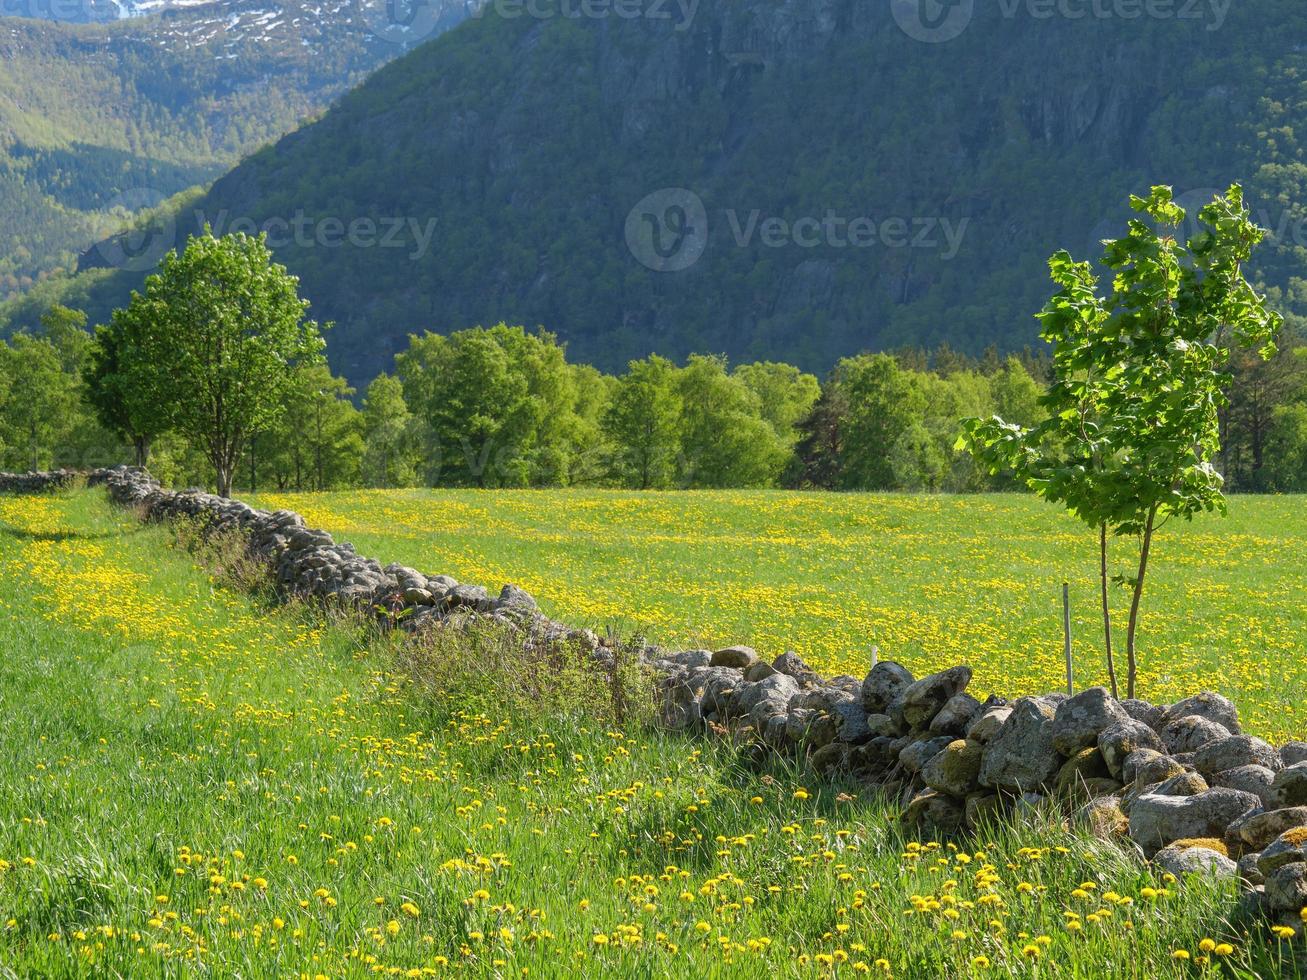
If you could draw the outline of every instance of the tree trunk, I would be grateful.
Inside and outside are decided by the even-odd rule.
[[[1113,697],[1119,697],[1112,642],[1107,567],[1107,526],[1104,522],[1100,527],[1100,578],[1103,622],[1107,668]]]
[[[1135,642],[1139,608],[1145,579],[1157,506],[1153,505],[1149,512],[1142,537],[1138,572],[1134,585],[1127,632],[1127,650],[1128,672],[1127,697],[1133,699],[1136,695],[1137,663]]]
[[[146,467],[148,462],[150,442],[147,436],[138,435],[133,438],[133,443],[135,454],[135,465],[142,468]]]
[[[232,477],[230,468],[225,461],[215,461],[215,466],[217,489],[218,496],[229,499],[231,492]]]

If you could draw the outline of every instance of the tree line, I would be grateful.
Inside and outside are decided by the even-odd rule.
[[[756,487],[967,492],[1021,487],[1011,466],[995,471],[957,444],[961,419],[995,417],[1029,430],[1046,423],[1053,361],[1043,352],[973,358],[947,348],[868,353],[840,360],[825,380],[773,361],[730,365],[723,356],[693,355],[680,365],[657,355],[631,361],[621,376],[569,361],[555,334],[506,325],[413,335],[389,374],[378,375],[360,394],[330,371],[323,357],[325,326],[310,321],[297,284],[257,237],[203,234],[168,256],[128,305],[90,334],[82,313],[55,305],[42,319],[40,331],[0,344],[0,458],[7,469],[145,462],[167,483],[216,485],[221,492],[418,486],[696,488]],[[1269,360],[1243,350],[1231,355],[1228,397],[1220,410],[1221,452],[1217,461],[1231,490],[1307,490],[1307,346],[1283,335]]]

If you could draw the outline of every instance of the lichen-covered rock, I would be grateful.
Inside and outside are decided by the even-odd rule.
[[[971,679],[972,672],[970,667],[962,665],[929,675],[911,684],[902,691],[894,706],[900,711],[906,723],[914,729],[925,728],[951,698],[965,690]]]
[[[1083,749],[1096,746],[1099,735],[1106,729],[1118,723],[1130,720],[1130,717],[1105,687],[1094,687],[1081,692],[1059,704],[1056,709],[1053,727],[1053,743],[1056,750],[1064,756],[1071,757]]]
[[[945,749],[954,740],[949,736],[922,736],[912,740],[900,751],[898,756],[900,763],[907,772],[912,773],[921,772],[930,760]]]
[[[1167,721],[1163,727],[1162,738],[1170,754],[1192,753],[1214,741],[1228,738],[1231,732],[1219,723],[1198,715],[1187,715],[1176,719]]]
[[[964,809],[966,825],[973,830],[979,830],[988,823],[1003,817],[1007,808],[1007,802],[1004,797],[989,791],[980,790],[970,794],[965,798]]]
[[[1280,753],[1283,765],[1287,767],[1303,762],[1307,762],[1307,742],[1301,741],[1290,741],[1281,747]]]
[[[1231,824],[1229,832],[1248,848],[1255,851],[1261,851],[1282,834],[1293,829],[1307,828],[1307,807],[1293,807],[1281,809],[1256,811]]]
[[[1104,838],[1128,834],[1129,821],[1121,806],[1121,799],[1116,796],[1104,796],[1091,799],[1075,811],[1072,820],[1074,824],[1087,830],[1095,836]]]
[[[1121,778],[1125,759],[1132,753],[1140,749],[1150,749],[1161,752],[1165,747],[1160,736],[1144,723],[1131,719],[1117,723],[1102,731],[1098,737],[1097,746],[1113,776]]]
[[[977,743],[959,739],[950,743],[927,763],[920,772],[927,787],[960,799],[964,798],[978,789],[978,779],[984,748]]]
[[[1268,904],[1274,909],[1295,913],[1307,906],[1307,863],[1292,863],[1277,868],[1270,874],[1265,876],[1265,897]]]
[[[742,670],[750,666],[759,659],[752,647],[742,646],[733,646],[713,652],[710,665],[714,667],[723,667]]]
[[[764,660],[759,660],[744,669],[743,674],[745,680],[751,682],[761,681],[777,673],[773,666],[769,665]]]
[[[860,702],[851,699],[835,704],[833,712],[838,720],[837,740],[852,745],[860,745],[870,740],[874,736],[868,724],[868,716],[865,709]]]
[[[672,654],[664,658],[668,663],[689,668],[706,667],[710,666],[711,660],[711,652],[706,650],[688,650]]]
[[[890,661],[879,661],[870,671],[862,683],[861,694],[863,705],[869,714],[888,713],[887,710],[915,680],[911,672],[900,664]]]
[[[1237,709],[1229,699],[1215,692],[1205,691],[1172,704],[1164,713],[1162,723],[1165,727],[1178,720],[1188,717],[1200,717],[1220,725],[1230,733],[1237,734],[1241,732]]]
[[[1226,855],[1215,850],[1200,846],[1185,846],[1173,844],[1159,850],[1154,857],[1155,863],[1177,877],[1193,874],[1222,878],[1235,876],[1238,871],[1237,865]]]
[[[1000,731],[1012,713],[1012,707],[1008,705],[996,705],[982,710],[977,717],[972,720],[965,730],[965,737],[983,745],[988,744]]]
[[[911,826],[925,825],[944,830],[952,830],[961,827],[966,816],[962,802],[944,794],[929,789],[920,793],[910,801],[903,815],[903,821]]]
[[[986,747],[980,773],[981,786],[1018,791],[1032,791],[1050,783],[1062,764],[1053,746],[1053,731],[1054,707],[1042,699],[1020,698],[1012,707],[1011,713],[999,732]]]
[[[961,737],[972,720],[980,711],[981,703],[969,694],[962,692],[949,699],[930,722],[929,729],[932,733],[953,735]]]
[[[1269,792],[1271,802],[1276,808],[1307,806],[1307,762],[1301,762],[1287,766],[1276,774]]]
[[[1134,800],[1129,813],[1129,834],[1148,855],[1170,843],[1187,838],[1221,838],[1230,824],[1259,805],[1259,800],[1250,794],[1224,788],[1215,788],[1190,796],[1171,796],[1148,792]]]
[[[1120,700],[1120,705],[1132,719],[1142,722],[1157,731],[1161,729],[1165,712],[1165,707],[1155,705],[1145,700],[1128,698]]]
[[[803,686],[819,683],[820,677],[795,651],[787,651],[776,657],[771,666],[777,672],[790,676]]]
[[[1222,786],[1249,792],[1259,797],[1265,804],[1268,800],[1275,773],[1260,765],[1247,765],[1216,773],[1209,780],[1212,786]]]
[[[1095,748],[1085,748],[1066,761],[1059,770],[1053,782],[1053,790],[1056,795],[1065,796],[1084,790],[1088,780],[1106,779],[1111,777],[1100,752]]]
[[[1258,861],[1258,867],[1263,876],[1268,876],[1276,869],[1287,864],[1307,862],[1307,827],[1296,827],[1285,831],[1264,848]]]
[[[867,726],[874,737],[884,736],[891,738],[898,738],[902,733],[901,728],[894,718],[886,714],[868,714],[866,718]]]
[[[1192,771],[1185,771],[1162,782],[1151,788],[1150,792],[1158,795],[1171,796],[1193,796],[1208,790],[1210,786],[1199,773]]]
[[[845,767],[849,750],[847,745],[837,742],[831,742],[814,751],[809,760],[812,770],[819,776],[827,776],[836,770]]]
[[[1197,770],[1207,776],[1249,765],[1256,765],[1275,772],[1284,767],[1279,753],[1267,743],[1255,737],[1241,734],[1211,741],[1195,750],[1193,764]]]
[[[792,699],[800,693],[799,684],[793,678],[783,674],[775,673],[753,683],[742,679],[735,687],[729,701],[729,713],[736,716],[748,715],[756,704],[764,700],[781,702],[787,706]]]
[[[1129,754],[1122,763],[1121,778],[1124,783],[1137,783],[1142,786],[1155,784],[1185,772],[1184,767],[1176,760],[1153,749],[1139,749]]]

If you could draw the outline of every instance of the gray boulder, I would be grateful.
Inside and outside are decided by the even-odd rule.
[[[1081,692],[1057,705],[1053,727],[1053,743],[1056,750],[1064,756],[1071,757],[1084,749],[1096,746],[1099,735],[1107,728],[1131,718],[1105,687],[1094,687]]]
[[[688,668],[703,667],[709,667],[711,660],[711,652],[704,650],[690,650],[676,653],[664,658],[667,662]]]
[[[1214,692],[1205,691],[1171,705],[1164,713],[1162,723],[1164,727],[1178,720],[1188,717],[1198,717],[1206,719],[1223,727],[1230,733],[1237,734],[1241,732],[1236,706],[1227,698]]]
[[[926,736],[913,741],[899,752],[899,763],[910,773],[921,772],[930,761],[947,747],[954,740],[949,736]]]
[[[863,705],[869,714],[886,713],[888,709],[914,681],[913,674],[900,664],[892,661],[880,661],[870,671],[862,683],[861,694]]]
[[[760,681],[777,673],[773,667],[760,659],[743,670],[743,676],[746,681]]]
[[[497,609],[508,609],[527,614],[539,612],[537,601],[527,592],[514,584],[508,583],[503,586],[497,603]]]
[[[1251,794],[1225,788],[1215,788],[1190,796],[1172,796],[1150,793],[1141,794],[1131,805],[1129,817],[1129,835],[1148,855],[1177,840],[1199,838],[1223,838],[1227,827],[1237,819],[1258,806],[1260,801]]]
[[[1284,767],[1291,766],[1301,762],[1307,762],[1307,742],[1301,741],[1290,741],[1281,747],[1280,752]]]
[[[1226,855],[1212,849],[1200,846],[1178,847],[1171,845],[1158,851],[1154,858],[1155,863],[1177,877],[1182,878],[1187,875],[1195,874],[1210,877],[1226,878],[1236,876],[1239,867]]]
[[[1160,736],[1144,723],[1132,719],[1128,719],[1111,726],[1100,733],[1097,744],[1111,773],[1117,778],[1121,778],[1125,759],[1132,753],[1140,749],[1149,749],[1160,752],[1166,749]]]
[[[792,677],[802,685],[807,686],[817,683],[820,679],[818,674],[806,664],[798,654],[792,651],[787,651],[776,657],[772,664],[774,670]]]
[[[1032,791],[1049,783],[1059,770],[1061,761],[1053,746],[1054,707],[1041,699],[1021,698],[1015,702],[1010,715],[998,734],[986,747],[980,773],[980,783],[985,787],[1018,791]]]
[[[929,730],[935,733],[962,736],[971,721],[978,713],[982,704],[969,694],[962,692],[950,698],[930,722]]]
[[[1214,741],[1228,738],[1232,733],[1219,723],[1198,715],[1186,715],[1177,719],[1169,720],[1163,726],[1162,737],[1170,754],[1176,754],[1194,752]]]
[[[1152,749],[1139,749],[1129,754],[1122,763],[1120,778],[1126,783],[1136,783],[1145,786],[1161,782],[1183,772],[1185,767],[1171,757]]]
[[[959,739],[950,743],[930,760],[921,771],[923,781],[930,788],[962,800],[978,789],[978,776],[985,748],[977,743]]]
[[[895,706],[899,708],[906,723],[913,728],[925,728],[951,698],[965,690],[971,679],[972,672],[970,667],[962,665],[929,675],[913,683],[903,690]]]
[[[868,724],[868,715],[860,702],[851,699],[834,705],[834,714],[838,720],[838,740],[851,745],[860,745],[869,741],[874,736]]]
[[[1265,900],[1274,909],[1296,914],[1300,910],[1307,906],[1307,862],[1282,865],[1265,878]]]
[[[983,745],[989,743],[997,736],[1012,713],[1012,707],[1008,705],[998,705],[985,709],[968,725],[965,731],[966,737]]]
[[[724,667],[742,670],[748,667],[758,660],[758,656],[752,648],[745,646],[733,646],[712,653],[710,664],[714,667]]]
[[[1120,705],[1132,719],[1142,722],[1157,731],[1161,730],[1165,708],[1140,699],[1127,699],[1120,700]]]
[[[1200,774],[1192,771],[1185,771],[1167,779],[1147,791],[1154,794],[1168,796],[1193,796],[1208,790],[1209,786]]]
[[[1288,766],[1276,774],[1269,792],[1269,801],[1277,808],[1307,806],[1307,762],[1300,762]]]
[[[1269,798],[1269,793],[1275,774],[1265,767],[1257,765],[1246,765],[1217,773],[1211,777],[1210,781],[1213,786],[1222,786],[1252,793],[1265,803]]]
[[[1307,828],[1299,827],[1285,831],[1264,848],[1258,860],[1258,868],[1264,877],[1269,877],[1272,872],[1282,866],[1289,864],[1307,862]]]
[[[750,714],[754,706],[762,701],[774,701],[782,703],[787,707],[792,698],[799,694],[800,689],[798,683],[791,677],[781,674],[774,674],[759,681],[753,682],[743,681],[737,685],[731,698],[729,709],[731,714],[742,716]]]
[[[1261,851],[1282,834],[1290,830],[1307,828],[1307,807],[1294,807],[1274,810],[1254,811],[1232,824],[1228,833],[1246,847],[1255,851]]]
[[[1259,766],[1274,772],[1284,767],[1278,752],[1267,743],[1252,736],[1241,734],[1211,741],[1195,750],[1193,762],[1196,769],[1205,775],[1209,775],[1249,765]]]

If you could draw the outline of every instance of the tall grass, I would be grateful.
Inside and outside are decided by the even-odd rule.
[[[473,976],[756,977],[854,974],[947,978],[983,974],[1090,977],[1303,976],[1259,925],[1238,920],[1231,885],[1160,880],[1127,850],[1037,817],[963,841],[914,841],[891,811],[856,785],[816,785],[795,761],[764,759],[728,744],[662,734],[595,701],[569,700],[564,687],[511,675],[523,666],[501,645],[452,630],[424,650],[401,647],[399,632],[357,632],[298,608],[270,609],[204,571],[164,528],[143,528],[89,492],[42,500],[0,500],[0,861],[0,976]],[[1231,946],[1226,956],[1201,952],[1205,938]]]

